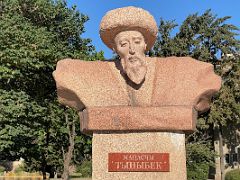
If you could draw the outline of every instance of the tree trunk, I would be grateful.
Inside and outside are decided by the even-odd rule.
[[[46,171],[44,170],[42,171],[43,175],[43,180],[47,180]]]
[[[42,168],[42,170],[43,180],[47,180],[46,169],[46,161],[44,156],[43,154]]]
[[[215,158],[216,172],[215,176],[215,180],[224,180],[224,172],[225,168],[224,165],[224,161],[223,144],[222,131],[221,126],[217,125],[214,125],[214,145],[215,153],[219,156]]]
[[[47,180],[47,159],[46,161],[47,153],[49,152],[45,151],[42,155],[42,168],[43,180]],[[44,130],[46,131],[46,135],[45,139],[46,137],[45,147],[47,148],[49,144],[49,137],[50,135],[48,127]]]
[[[63,148],[62,147],[63,152],[64,164],[64,168],[63,172],[62,177],[63,180],[68,180],[69,178],[69,168],[73,154],[74,147],[75,131],[75,124],[73,119],[72,123],[68,121],[68,116],[69,115],[65,114],[65,118],[67,125],[69,137],[69,144],[67,152],[65,153]]]
[[[225,172],[224,159],[225,157],[223,151],[223,143],[222,132],[222,128],[223,127],[219,126],[219,146],[220,160],[221,177],[221,180],[224,180],[225,178],[225,174],[224,170]]]

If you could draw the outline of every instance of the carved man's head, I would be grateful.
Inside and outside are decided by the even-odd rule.
[[[143,80],[147,71],[147,68],[145,60],[145,52],[150,49],[153,45],[156,39],[157,35],[157,26],[153,16],[146,11],[140,8],[132,7],[126,7],[113,10],[108,12],[103,18],[100,25],[100,34],[101,38],[106,45],[113,50],[120,56],[123,69],[131,81],[132,80],[135,84],[140,84]]]

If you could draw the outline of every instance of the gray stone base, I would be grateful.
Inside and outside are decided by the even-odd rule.
[[[185,139],[185,134],[181,133],[159,132],[142,132],[140,133],[104,134],[93,134],[93,150],[92,148],[93,167],[92,180],[187,180],[186,167],[186,162]],[[108,172],[108,153],[169,153],[170,172]]]

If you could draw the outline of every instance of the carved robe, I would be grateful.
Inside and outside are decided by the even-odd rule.
[[[61,103],[74,108],[80,111],[84,109],[99,108],[105,108],[105,113],[109,113],[114,107],[119,109],[111,113],[120,113],[122,109],[129,109],[121,113],[124,114],[130,113],[134,117],[132,121],[141,118],[138,114],[142,111],[152,112],[147,115],[155,114],[158,111],[165,111],[164,107],[168,107],[165,113],[172,114],[183,121],[185,116],[181,118],[181,113],[175,113],[177,107],[188,107],[199,112],[204,112],[208,110],[211,97],[220,89],[221,83],[220,77],[214,74],[213,67],[211,64],[198,61],[188,57],[170,57],[168,58],[146,58],[147,66],[147,73],[144,82],[138,86],[132,87],[130,81],[126,79],[121,71],[120,63],[116,61],[86,61],[66,59],[58,62],[56,70],[53,75],[56,81],[58,96]],[[129,111],[130,107],[135,107],[135,114]],[[97,122],[98,114],[91,118],[95,118],[94,122]],[[132,124],[125,124],[126,128]],[[115,121],[113,116],[110,122]],[[159,117],[154,118],[158,121]],[[191,127],[195,125],[194,122]],[[102,111],[98,109],[98,112]],[[148,126],[150,124],[144,124]]]

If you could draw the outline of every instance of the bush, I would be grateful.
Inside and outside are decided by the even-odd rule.
[[[1,166],[0,167],[0,175],[2,175],[5,170],[5,167]]]
[[[214,167],[214,152],[210,149],[208,144],[200,143],[190,143],[192,144],[187,144],[187,174],[188,180],[201,180],[208,179],[209,168],[212,167]]]
[[[84,160],[81,165],[77,167],[76,171],[77,173],[81,173],[82,175],[82,177],[91,177],[92,173],[92,161],[86,160]]]
[[[226,173],[225,178],[225,180],[240,180],[240,170],[239,169],[235,169],[235,170],[230,171]]]
[[[26,166],[24,163],[20,165],[13,171],[17,174],[21,174],[21,173],[26,171]]]

